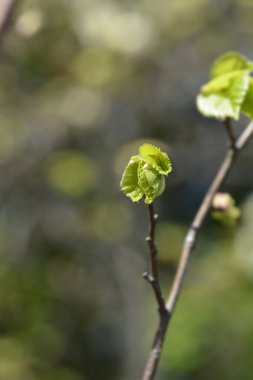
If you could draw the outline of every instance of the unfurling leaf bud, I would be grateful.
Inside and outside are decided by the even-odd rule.
[[[145,203],[149,204],[164,191],[165,185],[165,180],[164,176],[168,174],[172,169],[170,160],[166,153],[163,152],[158,148],[150,144],[143,144],[139,150],[139,155],[130,157],[131,158],[123,173],[120,185],[126,196],[127,196],[134,202],[138,202],[143,196],[145,199]]]

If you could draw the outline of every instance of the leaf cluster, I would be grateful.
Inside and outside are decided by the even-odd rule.
[[[237,52],[229,52],[216,59],[212,66],[210,73],[210,81],[202,86],[200,93],[197,98],[197,106],[199,110],[203,115],[220,119],[231,118],[238,120],[240,116],[240,112],[242,112],[251,118],[253,118],[253,78],[249,75],[253,70],[253,62]]]
[[[171,163],[168,155],[155,146],[150,144],[143,144],[139,149],[139,155],[132,156],[123,173],[120,185],[126,196],[130,198],[133,202],[137,202],[144,197],[145,201],[148,204],[152,203],[154,199],[163,193],[165,186],[165,177],[172,171]]]

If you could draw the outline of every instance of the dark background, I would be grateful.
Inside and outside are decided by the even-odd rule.
[[[0,61],[0,380],[139,380],[156,325],[156,307],[151,290],[140,275],[147,267],[147,248],[144,240],[148,223],[146,206],[141,202],[135,205],[120,192],[119,183],[123,168],[142,142],[152,142],[170,154],[174,171],[168,176],[165,194],[154,203],[160,215],[157,237],[162,284],[166,293],[175,270],[185,232],[224,155],[227,143],[224,128],[217,121],[203,118],[196,109],[195,99],[201,85],[208,80],[208,71],[213,60],[225,51],[236,50],[253,59],[252,0],[121,0],[23,0],[16,10],[11,25],[1,42]],[[223,190],[231,192],[242,211],[241,221],[233,227],[222,227],[209,217],[202,231],[167,338],[157,380],[247,380],[253,376],[253,183],[252,168],[253,156],[251,143],[239,158]],[[234,128],[238,135],[248,121],[243,119]]]

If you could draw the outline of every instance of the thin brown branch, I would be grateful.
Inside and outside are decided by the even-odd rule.
[[[213,198],[216,193],[225,180],[238,154],[245,146],[253,135],[253,122],[251,122],[245,129],[244,131],[235,143],[235,149],[232,148],[228,149],[227,153],[221,165],[198,210],[185,239],[179,263],[173,284],[166,305],[167,310],[172,314],[178,296],[181,288],[184,275],[190,256],[195,245],[198,233],[211,206]]]
[[[159,325],[155,337],[145,368],[142,380],[153,380],[155,376],[166,332],[169,324],[170,318],[174,311],[182,286],[185,273],[191,256],[197,240],[198,234],[203,224],[203,222],[211,206],[213,198],[216,193],[225,180],[232,167],[235,160],[239,153],[245,146],[253,135],[253,122],[251,122],[245,129],[241,135],[228,150],[226,155],[218,171],[205,196],[195,216],[186,236],[183,246],[180,259],[171,289],[170,293],[166,302],[167,316],[163,321],[159,321]]]
[[[222,122],[225,127],[225,128],[227,132],[228,137],[230,145],[231,148],[236,149],[236,139],[233,132],[231,125],[231,118],[226,117],[228,118],[223,119]]]
[[[0,42],[8,28],[10,24],[10,22],[12,18],[13,13],[19,1],[20,0],[1,0],[0,11]]]
[[[149,233],[146,239],[149,247],[149,258],[150,264],[149,273],[145,272],[143,276],[151,285],[153,289],[156,300],[158,305],[158,309],[160,317],[160,319],[165,312],[166,315],[165,303],[163,298],[159,281],[156,258],[157,254],[157,250],[155,242],[155,233],[156,223],[159,216],[155,213],[153,203],[148,205],[149,215]]]
[[[159,324],[157,329],[150,353],[147,361],[143,375],[142,380],[150,380],[154,379],[159,361],[164,341],[170,317],[169,313],[167,313],[159,320]]]

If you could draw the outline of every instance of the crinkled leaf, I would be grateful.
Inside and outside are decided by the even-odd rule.
[[[199,110],[203,115],[211,117],[220,118],[224,118],[229,117],[233,118],[237,120],[239,119],[240,110],[248,89],[249,83],[249,78],[248,74],[241,74],[236,73],[236,75],[225,75],[225,80],[223,77],[219,78],[219,84],[216,78],[214,81],[209,82],[211,88],[211,83],[212,82],[216,81],[216,83],[213,87],[213,92],[207,89],[208,84],[204,86],[201,94],[197,98],[197,106]]]
[[[213,79],[220,76],[224,75],[224,74],[240,70],[245,70],[249,71],[253,69],[253,65],[251,61],[247,60],[247,58],[240,54],[236,52],[228,52],[217,58],[214,62],[211,69],[211,73],[210,77]]]
[[[146,162],[144,161],[143,161],[139,164],[138,169],[138,182],[141,189],[145,196],[145,203],[149,204],[153,202],[155,198],[162,194],[164,190],[165,186],[165,182],[164,175],[161,174],[154,168]]]
[[[138,156],[132,156],[123,174],[120,185],[127,196],[134,202],[140,200],[144,195],[145,199],[145,203],[149,204],[164,191],[165,185],[165,180],[164,175],[167,175],[171,170],[171,164],[167,154],[161,152],[159,148],[149,144],[144,144],[140,147]]]
[[[126,196],[130,198],[133,202],[137,202],[138,201],[142,198],[144,194],[139,185],[138,180],[138,169],[140,161],[140,158],[137,156],[132,156],[128,164],[123,173],[120,185]]]
[[[253,119],[253,78],[250,78],[249,83],[249,85],[248,90],[243,103],[242,106],[241,111],[251,118]]]
[[[167,175],[168,173],[172,170],[171,163],[167,154],[163,152],[158,148],[150,144],[143,144],[139,149],[139,153],[142,159],[149,164],[161,174]]]

